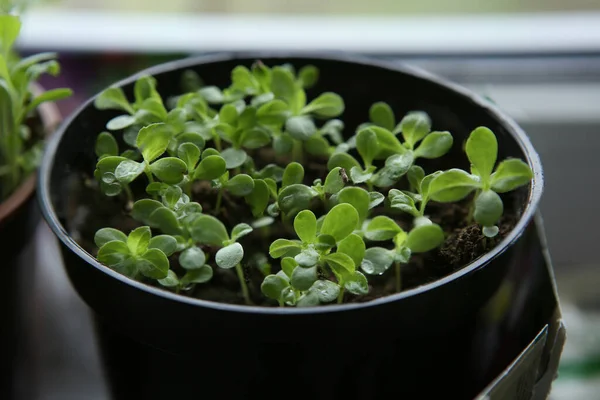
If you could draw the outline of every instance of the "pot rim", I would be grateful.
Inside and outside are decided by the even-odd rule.
[[[286,307],[266,307],[228,304],[188,297],[150,286],[127,277],[101,264],[72,238],[60,222],[52,205],[50,193],[50,180],[56,151],[67,128],[85,108],[91,105],[98,94],[94,95],[83,104],[63,122],[48,144],[42,161],[38,183],[38,196],[43,215],[53,232],[67,248],[93,267],[125,284],[152,295],[159,296],[166,300],[183,303],[188,305],[208,308],[218,311],[281,315],[332,313],[372,307],[423,294],[476,271],[501,254],[519,238],[535,215],[543,190],[543,173],[540,158],[526,134],[515,122],[492,103],[462,87],[423,70],[409,66],[352,54],[330,54],[297,52],[227,52],[187,58],[165,63],[145,69],[111,85],[121,87],[134,82],[139,76],[152,75],[190,68],[194,65],[245,59],[278,58],[289,58],[346,62],[393,71],[431,82],[466,98],[501,122],[522,150],[534,174],[532,181],[526,206],[520,219],[510,233],[492,250],[454,273],[432,282],[398,293],[382,297],[363,303],[338,304],[319,307],[296,308]]]
[[[21,183],[5,200],[0,203],[0,225],[7,219],[29,199],[36,187],[36,172],[34,171],[24,180]],[[52,102],[41,103],[36,109],[42,122],[44,129],[43,136],[45,138],[49,137],[60,122],[61,118],[58,107]],[[34,81],[31,85],[31,90],[37,97],[45,91],[43,87]]]

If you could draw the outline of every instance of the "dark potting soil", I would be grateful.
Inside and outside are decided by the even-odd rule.
[[[409,264],[401,266],[402,291],[413,288],[442,278],[468,265],[495,247],[512,229],[520,217],[522,200],[527,191],[526,187],[503,195],[504,214],[498,225],[500,229],[498,236],[491,239],[483,236],[478,225],[467,222],[472,196],[456,203],[444,203],[428,202],[427,213],[433,222],[437,223],[445,230],[446,240],[440,248],[421,254],[413,254]],[[102,227],[113,227],[127,233],[141,224],[130,217],[125,197],[108,197],[101,193],[91,173],[78,176],[69,196],[70,205],[68,211],[67,228],[74,239],[90,254],[95,255],[98,250],[93,241],[95,232]],[[246,252],[243,263],[244,272],[254,304],[264,306],[277,306],[276,302],[265,298],[259,290],[264,275],[251,260],[258,254],[266,255],[273,274],[280,270],[279,261],[268,257],[269,245],[277,238],[296,239],[291,223],[285,225],[278,219],[267,228],[260,228],[239,240]],[[208,283],[195,285],[192,289],[180,294],[211,301],[245,305],[235,270],[224,270],[214,266],[214,257],[218,248],[201,246],[207,255],[209,264],[213,266],[214,276]],[[252,223],[253,218],[243,198],[234,197],[224,192],[219,217],[229,230],[240,222]],[[344,302],[364,302],[396,293],[394,266],[382,276],[368,276],[370,288],[369,294],[364,296],[345,295]],[[192,200],[201,203],[204,213],[215,215],[217,192],[208,182],[197,182],[192,189]],[[305,184],[311,185],[315,178],[324,178],[327,172],[326,160],[311,158],[303,161],[305,169]],[[410,230],[412,217],[405,213],[385,210],[379,205],[378,213],[387,215],[396,220],[403,229]],[[265,151],[252,157],[257,161],[257,169],[274,161],[279,165],[286,165],[290,160],[279,160]],[[136,199],[147,197],[144,193],[145,178],[141,178],[131,186]],[[178,264],[177,254],[170,257],[171,268],[180,276],[185,272]],[[318,217],[326,211],[319,200],[315,200],[312,209]],[[402,178],[395,188],[408,189],[406,178]],[[145,280],[147,284],[166,290],[155,281]]]

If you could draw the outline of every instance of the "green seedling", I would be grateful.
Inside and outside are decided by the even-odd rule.
[[[512,158],[506,159],[499,163],[495,169],[498,154],[498,146],[496,137],[490,129],[483,127],[479,127],[472,131],[466,143],[465,151],[471,164],[471,174],[458,168],[443,172],[430,182],[429,195],[431,199],[441,202],[453,202],[461,200],[471,193],[475,192],[472,205],[472,216],[476,222],[482,226],[483,234],[488,237],[494,237],[499,233],[499,228],[495,225],[502,215],[504,207],[499,194],[511,191],[530,182],[533,176],[531,169],[526,163],[521,160]]]
[[[21,22],[19,16],[8,14],[0,14],[0,175],[1,199],[8,197],[28,175],[35,171],[40,162],[43,149],[43,132],[32,132],[28,121],[35,116],[36,109],[43,103],[56,101],[69,97],[73,92],[69,89],[64,88],[48,90],[36,96],[32,91],[32,86],[42,75],[47,74],[57,76],[60,71],[60,66],[56,60],[56,53],[40,53],[21,59],[14,51],[13,46],[21,31]]]

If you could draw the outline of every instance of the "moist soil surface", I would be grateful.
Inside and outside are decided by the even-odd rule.
[[[446,239],[442,246],[427,253],[413,254],[409,263],[401,267],[402,290],[417,287],[444,277],[466,266],[492,249],[512,230],[519,218],[521,201],[525,187],[503,195],[504,215],[498,224],[499,234],[494,238],[484,238],[478,225],[470,222],[468,218],[472,196],[456,203],[438,203],[430,201],[427,206],[427,213],[430,219],[441,226],[446,234]],[[79,182],[69,195],[68,226],[71,235],[89,254],[96,255],[98,250],[93,241],[95,232],[102,227],[112,227],[127,233],[141,224],[130,217],[125,197],[108,197],[101,193],[91,172],[78,176]],[[269,245],[277,238],[296,239],[291,223],[284,224],[278,219],[267,229],[258,229],[240,240],[246,252],[242,265],[254,305],[277,306],[275,302],[262,295],[260,288],[264,275],[252,260],[259,254],[265,254],[271,266],[271,274],[280,270],[279,261],[268,257]],[[209,283],[195,285],[191,290],[179,293],[188,296],[223,303],[244,304],[235,269],[225,270],[214,265],[214,256],[218,248],[201,246],[208,256],[208,263],[213,267],[214,275]],[[218,216],[230,231],[232,227],[241,222],[251,223],[254,219],[243,199],[223,193],[222,206],[217,214],[215,208],[217,193],[208,182],[196,182],[192,189],[192,200],[201,203],[204,213]],[[357,296],[346,293],[344,302],[364,302],[396,293],[394,266],[381,276],[369,275],[369,295]],[[305,184],[311,185],[315,178],[324,179],[327,173],[326,160],[311,157],[302,163],[305,169]],[[402,212],[392,213],[379,205],[375,210],[396,220],[403,229],[410,231],[412,216]],[[266,150],[262,150],[260,154],[252,154],[258,168],[273,162],[285,166],[290,160],[278,159]],[[145,194],[145,177],[141,177],[131,186],[136,199],[149,197]],[[171,268],[180,276],[185,272],[178,264],[177,254],[170,257]],[[318,217],[326,212],[321,202],[316,200],[312,209]],[[402,190],[409,186],[404,176],[395,187]],[[145,283],[167,290],[155,282],[147,279]],[[385,241],[370,245],[384,246]],[[386,196],[389,189],[379,190]]]

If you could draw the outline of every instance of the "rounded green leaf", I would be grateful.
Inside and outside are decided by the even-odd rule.
[[[298,73],[298,77],[301,82],[303,88],[309,88],[315,85],[318,80],[319,72],[318,68],[313,65],[306,65],[300,69]]]
[[[318,263],[320,255],[315,249],[314,246],[311,246],[305,249],[304,249],[298,254],[294,258],[297,263],[302,267],[305,268],[314,266]]]
[[[419,212],[415,206],[415,202],[413,198],[405,193],[396,189],[391,189],[388,194],[388,196],[390,203],[390,207],[394,209],[398,209],[402,211],[410,214],[416,217],[419,215]]]
[[[215,217],[208,215],[201,215],[193,221],[190,231],[194,241],[209,245],[220,246],[229,239],[228,233],[223,223]]]
[[[359,222],[359,215],[355,207],[350,204],[343,203],[337,205],[330,210],[325,217],[320,233],[330,235],[335,238],[336,242],[338,242],[342,240],[352,233],[358,226]]]
[[[304,169],[302,165],[296,162],[292,162],[287,165],[284,171],[282,178],[282,188],[295,184],[300,184],[303,182],[304,174]]]
[[[253,231],[253,228],[249,225],[245,223],[240,223],[233,227],[231,234],[231,239],[235,241],[236,241],[240,238],[247,235]]]
[[[494,168],[497,159],[498,145],[496,137],[492,131],[485,127],[479,127],[472,131],[468,139],[467,140],[465,149],[469,160],[473,166],[474,166],[484,182],[488,180]]]
[[[307,243],[311,243],[315,241],[316,237],[317,227],[316,218],[313,212],[309,210],[304,210],[297,214],[294,220],[294,228],[298,236],[303,242]]]
[[[271,69],[271,90],[276,97],[277,98],[283,100],[291,106],[294,102],[294,98],[296,90],[296,86],[293,74],[288,70],[282,67],[278,66]]]
[[[122,115],[115,117],[108,121],[106,125],[106,129],[113,131],[120,130],[128,127],[136,123],[136,119],[132,116],[128,115]]]
[[[286,132],[293,138],[299,140],[304,141],[311,137],[317,130],[316,126],[311,118],[307,116],[293,116],[286,121],[285,126]]]
[[[140,255],[144,253],[147,249],[151,238],[151,232],[149,226],[143,226],[131,231],[127,239],[127,245],[130,250],[130,253],[134,255]]]
[[[441,245],[445,239],[442,228],[436,224],[429,224],[425,225],[421,225],[414,228],[410,231],[406,239],[405,244],[411,251],[413,253],[420,253],[429,251]]]
[[[210,155],[202,159],[202,160],[197,167],[194,173],[194,179],[207,180],[211,180],[216,179],[223,175],[226,171],[226,162],[221,156],[217,155]]]
[[[155,248],[160,250],[168,256],[172,255],[177,249],[177,241],[174,237],[167,235],[159,235],[154,237],[149,241],[148,248]]]
[[[317,196],[317,192],[308,186],[300,184],[293,184],[282,189],[278,197],[278,205],[280,210],[290,217],[305,209],[309,208],[312,199]]]
[[[97,257],[98,261],[110,267],[112,267],[122,263],[130,257],[130,252],[128,247],[126,243],[120,240],[114,240],[106,243],[102,245],[99,250]]]
[[[324,257],[325,262],[326,262],[338,277],[342,276],[346,276],[355,272],[355,264],[351,257],[346,254],[337,252],[330,254]]]
[[[421,182],[425,176],[425,172],[422,167],[417,165],[413,165],[407,172],[407,178],[411,186],[411,190],[421,194]]]
[[[145,224],[149,224],[150,219],[150,215],[155,211],[160,208],[164,208],[164,205],[160,202],[155,200],[149,199],[142,199],[134,202],[132,213],[132,217],[136,220]]]
[[[95,244],[100,248],[105,244],[112,241],[120,241],[126,244],[127,240],[127,236],[122,232],[116,229],[112,228],[103,228],[98,230],[95,234],[94,239]]]
[[[504,193],[516,189],[516,188],[527,184],[534,177],[531,168],[526,163],[519,159],[508,159],[501,162],[496,170],[491,177],[491,187],[495,192]]]
[[[308,291],[298,300],[296,306],[299,307],[311,307],[318,306],[319,304],[319,299],[318,294],[314,291]]]
[[[385,159],[393,155],[398,154],[402,154],[407,152],[406,148],[403,146],[395,135],[387,129],[377,126],[369,126],[368,129],[372,130],[376,134],[378,143],[379,149],[376,159]]]
[[[476,222],[484,226],[492,226],[499,220],[503,212],[503,203],[499,195],[493,191],[487,190],[480,193],[475,200],[475,208],[473,216]]]
[[[380,204],[385,200],[385,196],[381,193],[377,192],[368,192],[370,201],[369,205],[369,209],[372,209]]]
[[[309,268],[295,268],[292,274],[290,281],[291,285],[295,288],[302,291],[309,290],[312,286],[318,279],[317,274],[317,267],[316,266]]]
[[[404,152],[406,153],[392,155],[386,159],[385,166],[374,175],[372,179],[374,185],[380,187],[388,187],[394,185],[401,177],[405,175],[413,164],[414,160],[414,156],[412,152]]]
[[[201,88],[198,92],[208,103],[213,104],[221,104],[224,100],[224,96],[222,92],[218,87],[214,86],[208,86]]]
[[[300,252],[301,247],[299,242],[285,239],[277,239],[270,245],[269,252],[270,256],[274,258],[279,258],[285,256],[294,256]]]
[[[231,104],[227,104],[222,107],[221,108],[219,112],[219,121],[226,124],[230,125],[234,125],[235,124],[238,117],[238,113],[236,107]]]
[[[309,103],[303,110],[304,113],[312,113],[323,118],[334,118],[343,113],[345,107],[343,99],[338,94],[330,92],[325,92]]]
[[[169,270],[167,276],[167,277],[158,280],[159,284],[165,287],[177,287],[180,283],[176,273],[171,270]]]
[[[225,188],[234,196],[244,196],[248,195],[253,192],[254,186],[254,181],[249,175],[245,174],[238,174],[232,178],[225,184]]]
[[[215,258],[216,263],[220,268],[229,269],[234,267],[242,261],[244,254],[243,247],[237,242],[222,248],[216,253]]]
[[[313,285],[310,290],[311,292],[315,292],[318,296],[320,303],[326,303],[331,302],[337,299],[340,289],[339,285],[334,282],[327,280],[317,280]]]
[[[198,284],[208,282],[212,278],[213,274],[213,269],[208,265],[203,265],[197,269],[188,270],[182,279],[182,284],[186,285],[194,283]]]
[[[241,149],[237,149],[232,147],[230,147],[221,152],[221,157],[225,160],[226,168],[229,169],[233,169],[241,166],[247,160],[247,155],[245,151]]]
[[[360,222],[365,220],[368,214],[371,199],[368,191],[358,187],[354,187],[350,186],[343,189],[338,193],[337,197],[339,203],[346,203],[352,205],[358,213]]]
[[[337,252],[346,254],[351,257],[354,262],[355,266],[360,265],[365,255],[366,247],[364,242],[362,238],[355,234],[351,234],[344,239],[338,244]]]
[[[372,178],[374,169],[376,167],[372,166],[366,170],[362,170],[362,169],[357,167],[353,167],[350,171],[350,177],[353,183],[356,184],[367,182],[368,180]]]
[[[245,200],[250,206],[254,217],[258,217],[261,216],[268,205],[270,197],[269,189],[267,185],[264,180],[260,179],[256,179],[254,182],[254,188],[250,194],[246,195]]]
[[[161,207],[152,212],[148,219],[148,223],[150,226],[159,228],[163,233],[171,235],[176,235],[181,233],[181,228],[177,219],[175,212],[165,207]]]
[[[286,120],[289,115],[289,108],[287,104],[281,100],[276,99],[268,102],[260,106],[257,111],[257,117],[260,122],[265,125],[278,126],[282,126]]]
[[[123,91],[120,87],[110,87],[102,92],[95,98],[94,102],[94,106],[98,109],[117,109],[125,111],[131,113],[135,112],[134,111],[126,97]]]
[[[250,149],[255,149],[263,147],[270,143],[271,139],[270,133],[267,129],[260,127],[254,127],[243,132],[240,140],[243,147]]]
[[[356,159],[350,155],[346,153],[334,153],[330,158],[327,165],[328,169],[332,170],[337,167],[343,168],[348,173],[354,167],[358,168],[362,170],[362,167]]]
[[[426,136],[422,142],[415,151],[415,158],[420,157],[429,159],[438,158],[446,154],[452,146],[453,142],[453,136],[448,132],[432,132]]]
[[[341,167],[335,167],[329,172],[325,180],[324,187],[325,192],[329,194],[333,194],[337,193],[344,188],[345,185],[344,172]]]
[[[162,123],[158,123],[154,124],[148,125],[139,130],[137,137],[136,144],[146,162],[150,163],[163,154],[167,148],[172,135],[167,124]]]
[[[275,275],[266,276],[261,285],[261,290],[264,295],[272,299],[279,300],[282,292],[289,284],[286,280],[279,276]]]
[[[276,135],[273,139],[273,148],[278,155],[284,155],[290,153],[294,145],[293,140],[289,135],[284,133],[285,134]]]
[[[351,276],[347,277],[344,281],[344,286],[347,291],[353,294],[358,295],[364,295],[368,294],[369,290],[368,282],[366,277],[360,271],[355,271]]]
[[[188,171],[193,171],[200,158],[201,151],[195,144],[191,143],[183,143],[178,146],[177,154],[180,159],[184,161],[187,166]]]
[[[393,130],[396,124],[394,114],[392,109],[387,103],[383,102],[375,102],[371,107],[369,111],[370,121],[375,124],[388,130]]]
[[[432,180],[429,186],[429,195],[431,199],[441,202],[452,202],[460,200],[467,196],[470,193],[481,186],[480,181],[474,176],[460,169],[451,169],[440,174]]]
[[[419,111],[407,113],[400,123],[400,127],[403,137],[410,147],[412,149],[416,143],[425,137],[431,131],[431,121],[429,117],[425,112]]]
[[[381,275],[391,266],[394,261],[394,256],[393,251],[380,247],[374,247],[366,249],[365,255],[361,264],[361,268],[365,273],[375,275]]]
[[[403,231],[398,225],[395,221],[388,217],[384,216],[375,216],[368,224],[366,229],[364,233],[366,238],[370,240],[377,241],[383,241],[391,239],[399,233]]]
[[[182,267],[187,270],[199,269],[206,264],[206,255],[202,249],[194,246],[187,249],[182,252],[179,256],[179,262]]]
[[[167,257],[160,249],[148,249],[136,263],[140,271],[144,276],[155,279],[163,279],[167,277],[169,269],[169,262]]]
[[[188,143],[193,144],[200,150],[204,149],[206,143],[204,138],[199,133],[195,132],[186,132],[177,136],[177,142],[180,146],[183,144]]]
[[[130,160],[124,160],[116,167],[114,175],[119,182],[123,184],[128,184],[134,180],[144,171],[145,165],[144,163],[140,163]]]
[[[315,244],[315,248],[319,251],[321,252],[325,252],[336,246],[336,242],[332,235],[321,234],[317,236],[317,240]],[[317,228],[318,226],[318,221],[317,223]]]
[[[290,257],[284,257],[281,261],[281,266],[282,270],[285,274],[287,277],[291,277],[294,270],[298,265],[294,258]]]
[[[482,228],[482,232],[484,236],[491,238],[495,237],[499,232],[499,228],[496,226],[485,226]]]
[[[158,160],[151,164],[150,167],[151,172],[160,180],[168,184],[177,184],[181,182],[186,171],[187,171],[187,164],[178,158],[172,157],[166,157]]]
[[[359,153],[363,159],[366,166],[370,166],[377,155],[379,151],[379,147],[376,134],[369,127],[358,132],[356,139],[356,147]]]
[[[113,135],[108,132],[103,132],[98,135],[96,140],[95,149],[95,153],[98,157],[105,156],[118,156],[118,145],[116,140]]]

